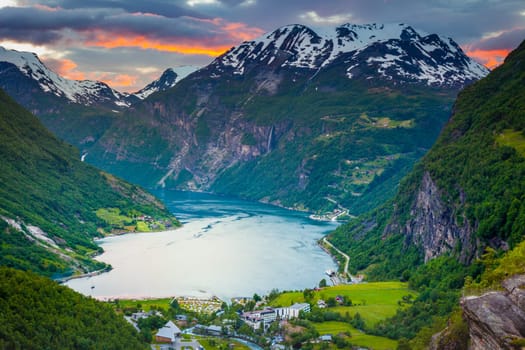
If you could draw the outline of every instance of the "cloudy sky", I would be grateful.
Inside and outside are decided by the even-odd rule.
[[[0,0],[0,45],[10,49],[36,52],[46,64],[60,74],[71,79],[91,79],[104,81],[120,91],[136,91],[160,75],[165,68],[183,65],[205,65],[230,47],[287,24],[299,23],[316,26],[334,26],[349,22],[357,24],[398,22],[409,24],[419,30],[451,37],[471,56],[490,67],[499,64],[507,53],[525,39],[525,0],[260,0]]]

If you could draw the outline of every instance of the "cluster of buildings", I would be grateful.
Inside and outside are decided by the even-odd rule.
[[[267,329],[271,323],[277,320],[287,320],[299,317],[299,312],[311,312],[310,304],[306,303],[296,303],[288,307],[278,308],[266,308],[262,310],[258,310],[247,312],[245,312],[241,315],[241,319],[248,325],[255,330],[262,328],[263,329]]]

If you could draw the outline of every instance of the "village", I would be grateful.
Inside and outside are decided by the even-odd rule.
[[[152,349],[174,350],[185,349],[206,349],[198,340],[206,337],[208,343],[210,338],[238,338],[242,342],[237,345],[244,344],[249,348],[260,349],[255,343],[257,339],[252,335],[267,333],[271,325],[276,322],[286,321],[298,318],[301,314],[310,312],[311,308],[309,303],[296,303],[288,307],[282,307],[274,308],[270,307],[249,311],[241,311],[248,305],[259,306],[265,304],[260,300],[254,303],[254,298],[240,298],[233,300],[237,306],[243,307],[236,312],[238,317],[233,319],[220,317],[225,314],[224,305],[218,298],[203,299],[188,297],[172,298],[171,305],[178,304],[181,310],[190,311],[190,314],[176,314],[173,320],[169,320],[156,331],[152,340]],[[142,331],[140,324],[149,319],[164,319],[164,314],[158,310],[145,311],[141,310],[124,317],[127,321],[135,327],[138,332]],[[195,323],[198,319],[191,315],[211,315],[216,319],[221,320],[221,325],[212,324],[208,325]],[[236,331],[234,326],[240,322],[247,326],[254,333],[243,331]],[[273,339],[272,349],[285,349],[284,345],[278,344],[285,339],[279,338]],[[326,307],[325,301],[320,301],[316,304],[322,308]],[[228,348],[236,348],[235,343],[230,343]],[[259,299],[256,295],[255,299]]]
[[[318,286],[300,291],[291,291],[281,292],[274,290],[264,297],[255,294],[251,297],[233,298],[227,303],[215,297],[207,299],[181,297],[156,300],[116,301],[112,302],[139,333],[155,350],[204,349],[256,349],[286,350],[294,348],[317,349],[356,348],[366,349],[368,344],[384,344],[383,349],[395,349],[395,342],[389,339],[366,334],[368,326],[377,320],[393,314],[404,303],[410,303],[413,297],[406,285],[399,283],[367,283],[326,286],[326,280],[322,279]],[[374,304],[376,296],[380,293],[382,301],[386,297],[390,299],[389,304],[379,306]]]

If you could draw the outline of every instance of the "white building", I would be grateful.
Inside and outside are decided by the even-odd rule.
[[[246,323],[255,330],[260,328],[262,326],[266,328],[274,321],[276,320],[277,316],[276,311],[271,308],[267,308],[263,310],[257,310],[243,313],[241,317],[245,323]]]
[[[278,308],[275,310],[277,315],[280,319],[287,319],[298,318],[301,311],[305,312],[309,312],[311,311],[310,304],[306,303],[296,303],[288,307],[282,308]]]

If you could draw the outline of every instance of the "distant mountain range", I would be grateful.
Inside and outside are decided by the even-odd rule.
[[[172,87],[183,78],[199,68],[192,66],[187,66],[167,69],[158,80],[154,81],[135,93],[121,93],[102,82],[89,80],[72,80],[63,78],[43,64],[36,54],[28,52],[21,52],[0,47],[0,87],[9,92],[18,90],[19,94],[24,94],[24,88],[20,86],[25,80],[27,84],[37,88],[38,92],[45,94],[51,94],[57,97],[62,98],[70,102],[87,106],[128,107],[132,104],[145,98],[155,92],[167,90]]]
[[[80,147],[87,161],[142,185],[208,191],[234,195],[300,209],[327,211],[342,206],[354,213],[362,212],[392,195],[398,181],[432,144],[448,117],[456,94],[463,87],[487,74],[488,70],[465,55],[452,39],[422,33],[405,24],[378,25],[347,25],[335,28],[315,29],[300,25],[285,26],[233,48],[208,65],[178,81],[169,70],[157,81],[133,95],[125,95],[106,89],[102,83],[84,83],[98,88],[79,93],[75,104],[65,96],[76,97],[70,89],[58,89],[60,78],[48,79],[49,73],[30,74],[26,64],[5,63],[10,69],[0,71],[0,84],[16,99],[40,117],[44,124],[59,136]],[[90,104],[93,91],[104,92],[98,105]],[[29,70],[47,72],[42,66]]]

